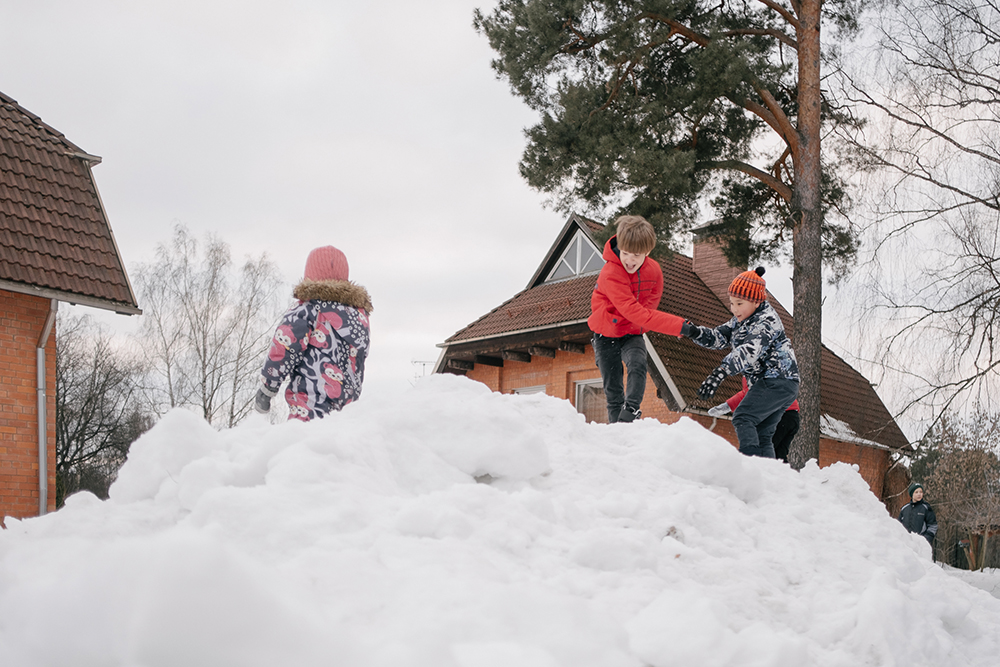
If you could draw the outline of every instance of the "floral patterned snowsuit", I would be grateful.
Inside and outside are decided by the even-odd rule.
[[[367,291],[362,287],[349,282],[336,280],[318,281],[303,280],[292,293],[300,302],[286,312],[276,330],[262,373],[264,386],[269,393],[276,393],[281,383],[288,377],[289,383],[284,395],[290,409],[289,418],[307,421],[341,409],[359,397],[362,389],[365,361],[368,353],[370,338],[369,314],[372,308]]]

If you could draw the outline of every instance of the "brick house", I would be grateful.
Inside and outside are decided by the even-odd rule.
[[[0,387],[0,521],[5,516],[20,518],[39,515],[55,509],[55,318],[59,302],[85,305],[129,315],[140,313],[90,168],[101,158],[89,155],[7,96],[0,92],[0,373],[4,374]]]
[[[602,261],[603,246],[595,239],[604,226],[576,215],[570,217],[524,290],[439,344],[442,349],[434,371],[463,374],[503,393],[543,392],[570,401],[589,421],[606,422],[604,396],[586,321],[590,314],[590,298]],[[893,462],[912,447],[868,381],[847,363],[824,346],[822,361],[820,466],[839,461],[855,464],[874,493],[894,512],[909,478]],[[738,446],[737,439],[729,417],[712,419],[706,409],[741,390],[739,377],[728,377],[708,404],[695,397],[702,380],[718,365],[725,352],[702,349],[689,341],[652,332],[644,335],[650,363],[642,414],[670,424],[686,415]],[[741,270],[729,266],[719,246],[696,232],[693,257],[676,254],[662,265],[665,287],[659,308],[699,324],[715,326],[729,320],[727,286]],[[778,312],[790,337],[794,340],[794,319],[769,293],[769,300]]]

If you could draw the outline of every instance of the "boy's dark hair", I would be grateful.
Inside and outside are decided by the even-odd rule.
[[[618,218],[615,222],[617,233],[618,248],[627,253],[647,255],[652,251],[656,244],[656,234],[651,224],[643,216],[631,215],[625,215]]]

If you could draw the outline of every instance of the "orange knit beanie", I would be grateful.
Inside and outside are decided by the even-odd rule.
[[[312,250],[307,259],[304,277],[309,280],[315,281],[334,280],[348,281],[349,277],[349,266],[345,254],[333,246],[324,246]]]
[[[731,295],[753,302],[763,302],[766,298],[766,293],[765,282],[762,276],[765,272],[764,267],[757,267],[755,270],[742,272],[731,283],[728,290]]]

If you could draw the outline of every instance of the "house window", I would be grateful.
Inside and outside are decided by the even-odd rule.
[[[608,423],[606,399],[601,378],[576,382],[575,401],[577,411],[585,416],[587,422]]]
[[[511,391],[515,394],[523,395],[540,393],[544,393],[546,386],[544,385],[540,385],[538,386],[534,386],[517,388],[513,388]]]
[[[556,263],[546,282],[561,280],[600,271],[604,263],[599,250],[585,235],[582,231],[577,231],[572,241]]]

